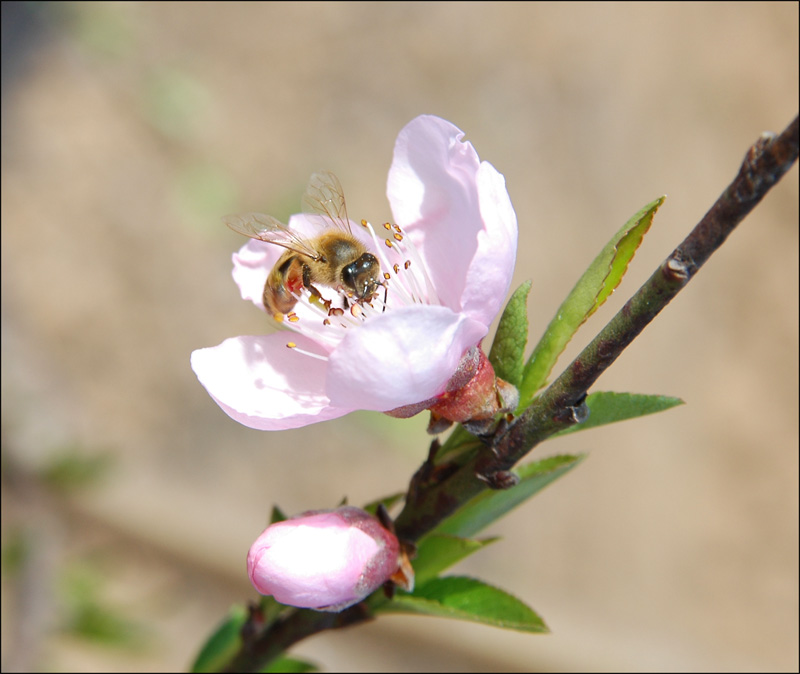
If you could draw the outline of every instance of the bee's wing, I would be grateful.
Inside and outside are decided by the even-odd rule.
[[[322,215],[328,218],[334,226],[350,233],[351,229],[347,213],[345,199],[341,185],[339,181],[334,174],[328,171],[313,173],[302,199],[302,203],[304,212]]]
[[[322,256],[310,243],[290,230],[288,227],[272,216],[259,213],[248,213],[237,215],[228,215],[223,218],[224,223],[232,230],[251,238],[280,246],[317,260]]]

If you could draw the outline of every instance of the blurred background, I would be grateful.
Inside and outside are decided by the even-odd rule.
[[[519,219],[520,243],[514,286],[530,278],[531,339],[537,339],[567,292],[612,233],[646,202],[669,195],[621,287],[571,344],[562,366],[590,339],[692,228],[737,172],[741,158],[763,130],[782,131],[798,111],[798,7],[796,3],[623,4],[415,3],[2,3],[2,667],[4,671],[159,671],[184,669],[231,604],[256,597],[245,575],[245,554],[276,503],[287,513],[335,506],[345,495],[353,505],[402,490],[428,450],[425,414],[404,422],[369,412],[282,434],[253,431],[234,423],[210,399],[189,368],[189,352],[232,336],[269,331],[264,314],[242,300],[230,276],[230,255],[244,243],[219,220],[228,212],[263,211],[283,219],[296,210],[310,172],[329,168],[342,180],[352,218],[390,219],[384,188],[396,135],[415,115],[434,113],[461,127],[480,155],[503,173]],[[798,174],[795,166],[675,300],[600,380],[596,389],[676,395],[688,403],[669,412],[548,442],[531,455],[589,452],[587,462],[484,533],[504,539],[453,569],[510,590],[544,616],[553,634],[541,637],[466,623],[400,616],[302,642],[293,652],[331,671],[572,671],[795,670],[798,666]]]

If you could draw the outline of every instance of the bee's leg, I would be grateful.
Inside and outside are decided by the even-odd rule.
[[[311,301],[317,301],[322,305],[328,306],[328,302],[323,297],[319,290],[311,283],[311,271],[308,265],[303,264],[303,284],[305,288],[307,288],[312,296]]]
[[[311,271],[309,265],[303,264],[302,268],[303,280],[303,284],[305,288],[307,288],[312,295],[313,296],[321,300],[322,296],[318,289],[311,283]]]
[[[304,284],[313,297],[322,302],[325,301],[319,290],[313,285],[309,283]]]

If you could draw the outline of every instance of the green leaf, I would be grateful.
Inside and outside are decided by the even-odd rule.
[[[191,667],[190,671],[195,673],[204,672],[216,672],[221,670],[241,647],[240,631],[248,616],[247,609],[242,605],[234,605],[227,616],[203,646]]]
[[[417,550],[417,554],[413,561],[416,585],[420,586],[439,575],[443,571],[478,550],[496,541],[496,537],[479,540],[436,534],[429,534],[420,540]]]
[[[526,281],[513,293],[503,313],[488,357],[494,369],[496,376],[517,387],[521,384],[524,365],[524,351],[526,346],[528,333],[528,320],[526,303],[531,286],[531,281]]]
[[[667,396],[609,392],[596,392],[587,396],[586,403],[590,411],[589,417],[585,422],[571,426],[550,437],[558,437],[569,433],[628,419],[634,418],[666,410],[685,403],[679,398]]]
[[[433,579],[419,588],[412,594],[398,593],[393,600],[387,602],[379,608],[377,612],[420,614],[466,620],[499,627],[527,632],[536,632],[540,633],[549,631],[541,617],[517,598],[497,588],[472,578],[454,576]]]
[[[643,238],[649,229],[654,215],[666,198],[662,197],[647,205],[633,216],[613,237],[591,264],[559,308],[525,366],[520,391],[520,410],[527,406],[535,393],[544,385],[558,358],[578,329],[606,300],[619,284]]]
[[[511,510],[566,473],[582,461],[585,455],[564,455],[551,457],[519,467],[517,471],[520,478],[519,484],[508,490],[485,490],[468,502],[435,528],[433,533],[464,537],[472,536]]]
[[[321,670],[315,665],[305,661],[290,657],[279,657],[274,660],[265,668],[259,671],[267,673],[300,674],[308,672],[316,672]]]

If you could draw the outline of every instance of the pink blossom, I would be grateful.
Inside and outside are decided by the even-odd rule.
[[[278,602],[297,607],[331,611],[339,611],[362,600],[379,588],[397,572],[400,564],[400,545],[395,535],[382,526],[375,517],[357,507],[345,506],[332,510],[311,511],[290,519],[270,525],[251,546],[247,559],[248,575],[257,591],[264,595],[272,595]]]
[[[462,140],[464,133],[444,119],[426,115],[412,120],[398,135],[388,179],[387,194],[396,225],[371,226],[352,223],[352,230],[381,261],[382,272],[390,277],[372,302],[354,305],[339,318],[327,320],[304,289],[291,317],[282,324],[292,332],[229,338],[218,346],[193,351],[191,366],[206,390],[230,417],[249,427],[264,430],[295,428],[365,409],[386,412],[434,400],[445,393],[464,356],[481,342],[506,299],[516,256],[517,220],[501,174],[489,162],[481,162],[471,143]],[[233,258],[233,276],[243,297],[263,310],[262,294],[266,277],[285,249],[262,241],[249,240]],[[291,217],[288,228],[305,237],[319,235],[322,218],[300,213]],[[339,293],[335,289],[322,287],[327,300],[337,301]],[[391,248],[371,233],[376,230],[392,244]]]

